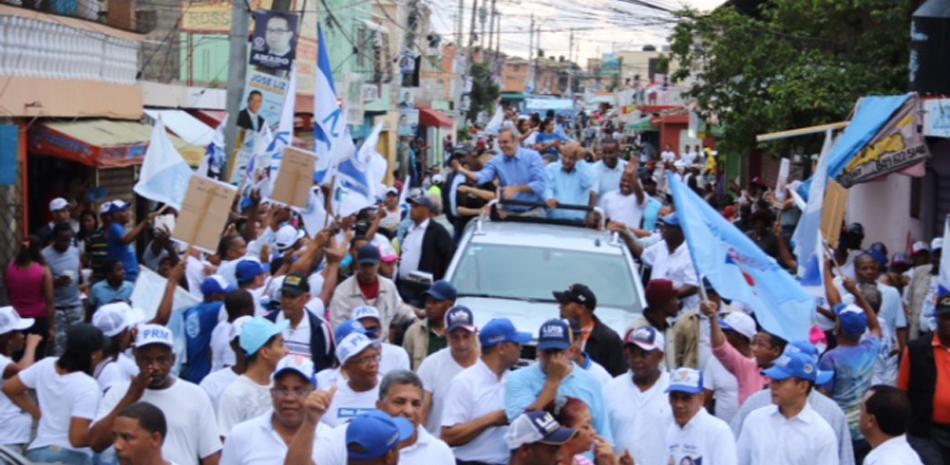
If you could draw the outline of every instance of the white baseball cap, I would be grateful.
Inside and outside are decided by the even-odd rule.
[[[751,341],[755,336],[757,332],[754,320],[748,315],[741,311],[734,311],[729,313],[722,318],[721,323],[722,329],[733,331],[747,338]]]
[[[106,337],[113,337],[145,320],[144,311],[140,309],[131,307],[128,303],[122,302],[114,302],[100,307],[94,314],[92,318],[92,324],[103,332]]]
[[[286,356],[279,361],[271,378],[275,380],[282,374],[289,371],[297,373],[315,385],[316,381],[314,370],[314,366],[310,358],[298,355],[291,354]]]
[[[0,334],[6,334],[12,331],[23,330],[32,327],[35,321],[33,318],[21,318],[12,306],[0,307]]]
[[[665,352],[665,339],[662,333],[658,331],[654,328],[649,326],[645,326],[631,331],[626,334],[625,344],[633,344],[648,352],[656,350],[661,352]]]
[[[53,212],[67,208],[69,206],[69,202],[65,199],[61,197],[57,197],[50,201],[49,208],[50,212]]]
[[[290,225],[283,225],[275,234],[275,245],[279,251],[283,251],[291,247],[299,241],[304,235],[303,231],[297,229]]]
[[[941,237],[937,237],[932,240],[930,246],[931,251],[942,250],[943,242],[943,238]]]
[[[357,321],[366,318],[373,318],[377,320],[377,321],[381,321],[380,312],[376,307],[366,305],[362,305],[357,307],[353,310],[352,319]]]
[[[342,339],[339,343],[336,349],[336,355],[342,366],[350,359],[372,346],[379,346],[379,342],[370,338],[365,334],[357,332],[353,332]]]
[[[911,251],[911,255],[916,255],[916,254],[929,251],[929,246],[926,242],[922,241],[918,241],[912,244]]]
[[[140,348],[148,345],[157,344],[165,345],[170,348],[174,348],[174,339],[171,330],[164,326],[155,324],[145,324],[140,326],[135,343],[135,348]]]

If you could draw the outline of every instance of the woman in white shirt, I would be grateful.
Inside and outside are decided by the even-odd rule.
[[[2,391],[18,406],[39,420],[36,437],[28,448],[26,458],[35,463],[63,463],[69,465],[91,465],[92,454],[89,448],[89,432],[92,421],[95,417],[100,397],[99,386],[91,374],[102,357],[105,338],[101,330],[89,324],[77,324],[67,329],[64,354],[58,358],[48,357],[36,363],[9,380],[3,386]],[[35,389],[38,405],[26,393],[26,389]]]
[[[24,331],[35,323],[33,318],[20,318],[11,305],[0,308],[0,342],[0,374],[4,380],[11,378],[34,363],[36,350],[42,340],[42,336],[35,334],[31,334],[24,337]],[[15,405],[8,397],[0,395],[0,445],[9,447],[20,453],[29,441],[31,436],[32,420],[30,415]],[[18,361],[14,361],[11,357],[18,352],[22,352],[22,356]]]
[[[134,338],[135,325],[145,320],[143,311],[139,309],[134,309],[124,302],[116,302],[100,307],[92,317],[92,324],[102,331],[107,340],[102,359],[95,367],[93,376],[97,381],[103,393],[115,384],[129,381],[140,372],[134,360],[124,353],[129,349]]]

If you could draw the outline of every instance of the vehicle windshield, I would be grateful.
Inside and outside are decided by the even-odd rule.
[[[626,259],[620,255],[595,253],[527,246],[488,244],[468,244],[451,280],[456,287],[460,296],[465,295],[555,302],[551,291],[567,289],[571,284],[580,283],[588,285],[597,297],[598,305],[627,309],[633,311],[640,309],[634,281],[636,275],[631,270]]]

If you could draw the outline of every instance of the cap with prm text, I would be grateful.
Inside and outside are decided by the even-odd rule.
[[[164,345],[171,349],[174,347],[174,340],[171,330],[164,326],[155,324],[146,324],[139,327],[135,343],[135,348],[138,349],[149,345],[156,344]]]

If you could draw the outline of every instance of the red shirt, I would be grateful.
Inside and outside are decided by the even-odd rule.
[[[365,284],[357,280],[357,283],[363,295],[366,300],[373,300],[377,298],[379,293],[380,284],[378,279],[371,283]]]
[[[932,419],[935,423],[944,424],[950,424],[950,348],[942,345],[937,334],[933,334],[931,344],[934,351],[934,360],[936,368],[936,384],[934,394]],[[905,348],[901,362],[896,386],[904,392],[908,392],[910,377],[910,360],[908,350]]]

